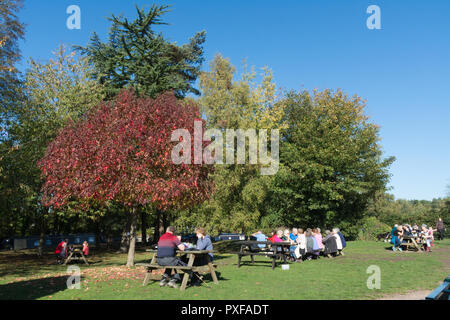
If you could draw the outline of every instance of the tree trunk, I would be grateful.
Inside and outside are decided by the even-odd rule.
[[[164,217],[164,213],[160,210],[158,210],[159,228],[159,235],[161,235],[165,233],[166,228],[165,223],[166,223]],[[159,240],[159,237],[158,238]]]
[[[126,223],[123,230],[121,242],[119,251],[122,253],[124,253],[128,251],[130,242],[130,233],[131,219],[131,215],[129,214],[127,214],[126,221]]]
[[[161,233],[161,211],[158,209],[156,209],[156,216],[155,223],[154,227],[153,244],[156,244],[158,241],[160,237]]]
[[[147,227],[146,218],[147,218],[145,210],[141,210],[141,224],[142,242],[143,246],[146,246],[147,244],[147,235],[146,231]]]
[[[137,222],[138,218],[137,211],[135,207],[133,207],[130,212],[131,218],[130,239],[130,245],[129,245],[127,262],[126,266],[129,267],[133,267],[134,265],[134,261],[136,242],[136,236]]]
[[[41,257],[43,256],[44,247],[45,229],[45,216],[44,209],[41,214],[40,221],[40,236],[38,250],[38,256]]]

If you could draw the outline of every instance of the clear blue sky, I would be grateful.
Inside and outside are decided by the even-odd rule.
[[[175,0],[154,2],[160,4],[173,4],[172,11],[164,17],[171,25],[160,28],[168,38],[181,44],[198,31],[207,30],[206,55],[207,63],[218,51],[240,67],[243,58],[247,58],[247,64],[259,67],[268,66],[273,70],[277,84],[286,89],[341,88],[350,94],[357,94],[368,100],[367,114],[380,126],[383,149],[387,156],[395,156],[397,160],[391,169],[393,193],[397,198],[412,199],[430,199],[444,196],[450,177],[450,0],[399,0],[391,1],[371,0],[291,0],[287,1],[245,0]],[[105,38],[109,26],[108,15],[122,13],[131,18],[135,17],[134,3],[152,5],[153,1],[99,0],[25,0],[25,7],[19,18],[28,25],[25,41],[21,45],[24,61],[30,57],[43,61],[49,58],[52,52],[60,43],[85,45],[94,30]],[[82,30],[67,30],[66,25],[66,8],[73,4],[80,5],[82,16]],[[366,28],[367,7],[374,4],[381,8],[381,30],[370,30]],[[21,68],[27,67],[23,62]]]

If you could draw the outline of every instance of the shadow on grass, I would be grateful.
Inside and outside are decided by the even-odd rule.
[[[33,300],[48,296],[67,289],[67,284],[68,276],[59,276],[55,277],[51,277],[21,281],[5,284],[0,285],[0,300]]]

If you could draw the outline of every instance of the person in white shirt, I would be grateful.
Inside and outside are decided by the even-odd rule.
[[[332,231],[333,235],[336,239],[337,248],[338,250],[338,254],[342,254],[343,247],[341,239],[338,233],[339,230],[336,228],[335,227]]]

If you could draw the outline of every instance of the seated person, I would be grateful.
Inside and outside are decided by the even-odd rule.
[[[65,239],[59,243],[55,251],[55,253],[57,257],[58,263],[63,263],[67,256],[68,246],[68,239]]]
[[[173,226],[169,226],[166,230],[166,233],[161,236],[158,242],[157,247],[157,263],[161,266],[186,266],[188,265],[176,256],[176,249],[183,251],[185,250],[185,246],[181,242],[180,237],[174,236],[175,229]],[[175,273],[172,279],[170,273],[171,269],[168,268],[164,270],[163,278],[160,283],[160,287],[168,285],[173,288],[178,288],[177,282],[181,281],[180,275],[174,269]],[[192,278],[192,272],[189,272],[190,277]]]
[[[256,241],[263,242],[267,241],[267,237],[263,234],[261,230],[259,230],[255,233],[251,235],[256,238]],[[258,244],[257,246],[262,249],[266,247],[266,245],[264,244]]]
[[[209,235],[206,235],[206,232],[204,228],[196,228],[195,230],[197,238],[198,238],[196,246],[196,250],[208,250],[212,251],[213,247],[211,239]],[[206,257],[197,257],[194,261],[194,265],[198,266],[205,265],[208,263]],[[211,262],[213,261],[214,257],[212,253],[208,253]]]
[[[397,226],[393,231],[392,233],[392,237],[393,251],[396,251],[397,249],[400,251],[402,251],[401,246],[400,248],[401,242],[400,238],[402,237],[402,230],[403,230],[401,226]]]
[[[285,229],[280,238],[283,241],[289,241],[289,237],[290,233],[289,229]]]
[[[326,230],[325,233],[326,236],[324,237],[322,241],[325,247],[324,252],[325,255],[329,257],[334,256],[336,255],[338,251],[337,246],[336,237],[332,234],[330,230]]]
[[[293,228],[292,231],[289,236],[289,239],[292,245],[290,247],[290,254],[292,259],[295,260],[296,260],[295,250],[297,246],[298,234],[298,230],[297,228]]]
[[[283,233],[281,230],[275,231],[274,229],[272,232],[272,235],[268,240],[274,243],[275,242],[282,242],[281,238]]]

